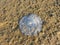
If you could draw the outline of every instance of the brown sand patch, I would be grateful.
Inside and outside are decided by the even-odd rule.
[[[60,45],[60,0],[0,0],[0,45]],[[18,24],[18,20],[21,18],[23,18],[21,17],[30,13],[33,13],[39,15],[42,19],[44,21],[42,31],[39,33],[40,34],[35,37],[33,36],[25,36],[21,34]]]

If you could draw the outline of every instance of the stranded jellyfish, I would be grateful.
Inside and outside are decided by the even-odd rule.
[[[19,22],[19,26],[20,30],[22,33],[22,34],[27,35],[34,35],[35,36],[36,35],[41,31],[42,27],[42,21],[40,17],[35,14],[29,14],[23,17],[22,18]]]

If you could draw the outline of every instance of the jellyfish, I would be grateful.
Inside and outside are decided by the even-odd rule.
[[[30,14],[23,16],[19,21],[19,27],[22,34],[26,35],[30,35],[31,37],[31,35],[35,36],[36,35],[42,30],[42,21],[41,17],[35,14]]]

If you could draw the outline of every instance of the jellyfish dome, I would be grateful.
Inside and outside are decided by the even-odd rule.
[[[42,21],[40,17],[38,15],[34,14],[29,14],[25,16],[20,19],[19,24],[20,32],[21,30],[22,34],[27,35],[34,35],[34,36],[38,34],[41,30],[42,28]]]

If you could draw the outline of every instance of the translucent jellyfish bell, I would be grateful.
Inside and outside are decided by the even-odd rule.
[[[37,33],[39,33],[41,31],[42,27],[42,22],[41,18],[34,14],[29,14],[23,17],[22,18],[19,22],[20,31],[24,34],[27,35],[37,35]]]

